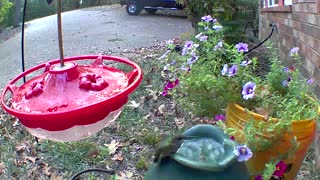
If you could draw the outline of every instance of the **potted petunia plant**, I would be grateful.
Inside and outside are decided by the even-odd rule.
[[[275,179],[284,176],[288,179],[294,179],[298,172],[308,149],[314,139],[316,128],[316,119],[318,115],[318,101],[313,92],[315,84],[312,79],[303,78],[299,70],[302,66],[299,56],[299,47],[292,48],[288,55],[289,67],[285,66],[279,58],[277,51],[269,42],[264,53],[257,57],[251,57],[246,53],[250,50],[248,44],[241,42],[233,45],[223,41],[223,27],[209,15],[201,18],[199,25],[199,33],[181,47],[182,51],[176,52],[176,44],[170,39],[167,43],[170,50],[160,58],[164,65],[162,74],[166,82],[163,91],[162,95],[166,97],[172,96],[180,105],[193,114],[215,118],[221,128],[233,138],[244,145],[234,151],[239,157],[239,161],[248,160],[247,165],[251,175],[257,179]],[[261,57],[267,61],[267,66],[261,68]]]

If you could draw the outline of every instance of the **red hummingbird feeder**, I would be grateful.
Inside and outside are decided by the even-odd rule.
[[[58,0],[57,9],[58,34],[60,58],[61,59],[38,65],[24,72],[24,66],[23,45],[22,48],[22,73],[8,83],[1,94],[1,102],[4,109],[13,116],[17,117],[30,133],[36,137],[58,141],[76,141],[93,135],[105,127],[111,124],[119,115],[124,105],[127,103],[129,94],[133,92],[141,83],[143,74],[141,68],[135,63],[127,59],[115,56],[99,55],[89,55],[64,58],[63,53],[61,11],[61,0]],[[131,67],[131,71],[127,72],[121,70],[103,61],[109,61],[126,65]],[[24,19],[23,17],[22,38],[22,46],[24,42]],[[23,85],[15,85],[23,78]],[[11,98],[8,99],[9,92],[11,92]],[[27,76],[32,77],[25,81]],[[81,66],[79,61],[84,61]],[[53,0],[48,0],[49,4]]]
[[[135,90],[142,80],[142,72],[139,66],[127,59],[113,56],[94,55],[65,58],[65,64],[61,67],[58,60],[51,61],[47,63],[36,66],[26,71],[15,78],[6,85],[1,96],[2,105],[5,110],[12,115],[18,118],[30,133],[36,137],[58,141],[76,141],[94,134],[110,124],[118,117],[121,112],[122,108],[127,102],[129,94]],[[114,61],[125,64],[134,68],[128,73],[113,67],[104,65],[103,60]],[[43,73],[34,77],[19,87],[18,88],[15,84],[19,79],[42,69]],[[9,107],[5,101],[5,97],[8,91],[12,92],[11,106]],[[76,62],[81,60],[95,60],[90,65],[80,65]]]

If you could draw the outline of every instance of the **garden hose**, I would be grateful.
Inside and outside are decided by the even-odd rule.
[[[115,175],[115,171],[113,170],[102,169],[96,168],[91,168],[93,169],[88,169],[80,171],[71,177],[70,180],[78,180],[80,175],[90,172],[95,172],[106,173],[110,175],[110,176]]]

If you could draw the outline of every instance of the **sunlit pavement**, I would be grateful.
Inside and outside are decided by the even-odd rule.
[[[128,16],[124,8],[117,4],[112,6],[103,6],[78,10],[66,12],[62,14],[64,43],[64,52],[66,57],[70,56],[90,54],[95,54],[112,51],[113,52],[121,51],[124,49],[131,49],[143,47],[147,47],[153,44],[157,41],[167,40],[171,38],[175,38],[184,33],[193,31],[191,24],[185,16],[177,15],[184,13],[168,12],[161,12],[151,15],[143,11],[137,16]],[[40,63],[59,58],[57,33],[56,16],[53,15],[28,22],[28,27],[25,31],[25,67],[28,69]],[[21,73],[21,35],[19,34],[14,37],[0,44],[0,90],[4,87],[7,82],[16,76]]]

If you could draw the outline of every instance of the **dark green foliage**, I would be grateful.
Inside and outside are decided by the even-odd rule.
[[[47,16],[52,15],[56,13],[56,0],[53,0],[53,1],[49,6],[46,0],[28,0],[27,3],[26,17],[26,21]],[[16,13],[15,7],[16,5],[16,0],[0,0],[0,29],[6,27],[10,27],[14,25]],[[81,5],[79,0],[63,0],[62,3],[62,10],[63,12],[91,6],[95,6],[107,4],[113,4],[120,1],[116,0],[83,0]],[[20,0],[21,8],[21,17],[22,19],[22,15],[24,0]]]
[[[3,25],[4,27],[5,22],[4,22],[12,6],[12,3],[10,1],[6,0],[0,0],[0,29]]]
[[[225,30],[224,34],[225,36],[225,40],[230,43],[235,43],[245,39],[246,32],[250,29],[252,32],[248,33],[256,37],[257,37],[258,33],[258,8],[259,4],[258,0],[188,0],[177,0],[186,6],[186,10],[189,18],[192,22],[195,29],[197,29],[197,24],[203,15],[211,15],[218,19],[219,22],[224,26]]]

